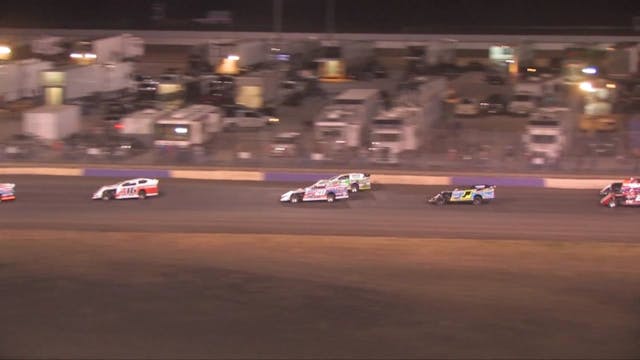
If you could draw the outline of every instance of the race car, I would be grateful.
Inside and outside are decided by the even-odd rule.
[[[322,201],[333,202],[339,199],[347,199],[349,196],[349,187],[341,184],[325,181],[327,180],[321,180],[308,187],[289,191],[281,195],[280,202],[285,202],[296,203],[306,201]]]
[[[146,178],[137,178],[123,181],[115,184],[103,186],[96,191],[92,196],[92,200],[100,199],[104,200],[121,199],[145,199],[150,196],[157,196],[159,193],[159,180]]]
[[[629,178],[622,181],[616,182],[609,184],[600,190],[599,194],[602,198],[612,192],[619,192],[623,184],[627,184],[638,183],[638,179],[636,178]]]
[[[16,200],[15,199],[15,184],[11,183],[0,183],[0,203],[4,201]]]
[[[332,182],[336,182],[348,187],[351,192],[355,193],[361,190],[368,190],[372,189],[370,177],[370,174],[364,173],[348,173],[335,176],[326,181]]]
[[[456,188],[451,191],[443,191],[426,200],[431,204],[442,205],[452,203],[471,203],[475,205],[480,205],[495,199],[495,185],[478,184],[480,185],[464,186],[466,187]]]
[[[600,204],[608,207],[613,208],[620,206],[640,206],[640,183],[636,181],[631,182],[625,180],[617,190],[613,190],[608,193],[600,200]]]

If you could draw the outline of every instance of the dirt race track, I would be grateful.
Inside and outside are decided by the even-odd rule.
[[[12,177],[4,180],[17,183],[18,201],[0,206],[0,229],[36,229],[205,233],[209,232],[317,235],[338,235],[494,239],[553,240],[634,242],[640,238],[635,224],[640,209],[628,208],[610,209],[599,206],[597,192],[592,190],[567,190],[516,188],[497,188],[495,201],[485,206],[457,205],[439,207],[426,204],[426,197],[446,188],[433,186],[429,187],[394,186],[378,187],[373,191],[356,194],[351,199],[330,204],[324,203],[280,204],[278,200],[281,194],[302,184],[235,182],[215,182],[163,179],[160,184],[161,196],[147,201],[127,200],[105,202],[88,200],[100,185],[114,183],[116,179],[69,177],[23,177]]]
[[[600,209],[594,192],[498,188],[498,199],[490,205],[435,207],[424,204],[425,197],[439,187],[383,187],[334,204],[314,203],[280,205],[276,198],[292,185],[161,180],[162,197],[140,201],[89,201],[90,194],[109,179],[28,177],[7,179],[18,184],[18,202],[0,204],[0,357],[6,358],[440,358],[640,358],[640,248],[635,230],[638,209]]]

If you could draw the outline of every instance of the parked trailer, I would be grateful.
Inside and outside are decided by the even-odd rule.
[[[265,42],[261,40],[241,40],[233,42],[216,44],[217,49],[213,52],[219,57],[215,60],[216,73],[227,75],[235,75],[253,69],[258,65],[264,63],[268,60],[267,54],[267,50]]]
[[[46,105],[27,110],[23,113],[22,126],[23,133],[31,134],[45,140],[59,140],[67,136],[80,131],[80,107],[72,105]]]
[[[282,64],[286,64],[289,70],[298,70],[306,67],[307,64],[312,63],[314,59],[318,58],[320,54],[321,44],[319,40],[311,39],[297,39],[299,40],[283,41],[275,41],[270,44],[270,52],[272,59]]]
[[[65,52],[63,44],[64,38],[57,36],[44,36],[35,39],[31,41],[31,52],[35,54],[46,56],[52,56],[59,55]]]
[[[342,145],[351,148],[357,148],[362,146],[367,142],[369,121],[378,113],[380,106],[380,99],[379,90],[375,89],[350,89],[342,93],[335,97],[330,105],[326,106],[323,110],[316,118],[314,122],[314,129],[316,141],[323,143],[330,144],[332,147]]]
[[[414,151],[419,149],[424,143],[424,136],[426,131],[425,114],[421,107],[409,106],[398,106],[386,111],[382,112],[372,120],[371,129],[371,145],[370,150],[376,152],[382,149],[388,149],[388,153],[396,155],[409,151]]]
[[[560,159],[571,147],[573,136],[574,122],[570,115],[568,108],[556,107],[550,108],[541,108],[531,115],[527,123],[523,137],[524,146],[531,164],[540,166],[557,164]]]
[[[119,122],[114,125],[120,134],[131,136],[136,138],[144,142],[149,145],[153,143],[154,125],[160,119],[165,118],[170,115],[170,111],[161,110],[150,108],[131,113],[121,118]]]
[[[281,99],[279,94],[282,77],[279,71],[275,70],[264,70],[257,72],[253,72],[247,75],[239,76],[235,78],[235,99],[236,103],[254,109],[258,109],[271,108],[279,105]]]
[[[443,103],[448,87],[448,81],[445,77],[439,76],[430,76],[428,77],[418,77],[414,80],[418,83],[415,89],[404,90],[400,92],[395,100],[396,104],[414,106],[422,108],[425,118],[425,129],[438,121],[443,116]]]
[[[40,72],[53,66],[50,62],[37,59],[24,59],[26,60],[13,61],[0,65],[0,97],[5,101],[11,101],[38,96],[41,92],[39,77]]]
[[[247,71],[263,63],[268,61],[268,52],[266,43],[261,40],[232,40],[225,39],[221,40],[213,40],[193,46],[189,55],[190,69],[194,75],[213,72],[222,75],[237,75]]]
[[[133,64],[129,62],[120,62],[111,64],[71,65],[45,70],[41,72],[41,83],[44,88],[45,100],[45,104],[60,104],[95,96],[108,97],[117,96],[128,92],[132,90],[133,83],[132,78],[133,68]]]
[[[144,55],[144,42],[142,38],[127,34],[123,34],[114,36],[76,42],[72,47],[70,58],[73,62],[80,63],[110,63],[133,59]]]
[[[374,58],[374,48],[371,42],[361,41],[323,41],[322,57],[315,60],[318,64],[317,77],[322,80],[342,80],[359,77],[366,67],[372,63]]]
[[[194,146],[203,146],[209,143],[213,138],[214,134],[221,130],[221,111],[218,107],[210,105],[197,104],[176,110],[163,117],[156,120],[154,127],[154,146],[161,148],[167,148],[190,149]]]

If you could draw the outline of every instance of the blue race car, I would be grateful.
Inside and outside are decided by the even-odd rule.
[[[479,205],[489,202],[495,198],[495,185],[478,184],[480,185],[475,185],[455,188],[453,191],[443,191],[430,198],[427,199],[428,203],[439,205],[454,203],[471,203],[475,205]]]

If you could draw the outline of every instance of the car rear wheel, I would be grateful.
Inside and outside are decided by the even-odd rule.
[[[146,199],[147,195],[146,196],[146,191],[144,190],[142,190],[138,193],[139,199],[143,200]]]
[[[357,193],[359,190],[359,184],[352,184],[351,187],[351,192],[353,193]]]
[[[298,203],[299,201],[300,200],[298,195],[297,194],[290,196],[290,202],[293,203]]]
[[[327,196],[327,202],[331,203],[335,201],[335,195],[333,193],[329,193]]]
[[[609,208],[613,208],[617,207],[618,203],[617,199],[614,198],[610,200],[608,204],[607,204]]]
[[[482,197],[478,195],[477,195],[475,196],[474,196],[473,200],[473,204],[476,205],[481,205],[482,203]]]

